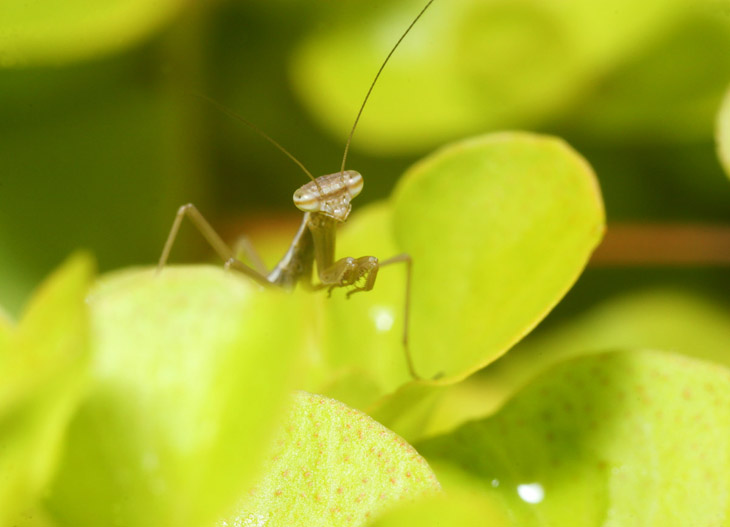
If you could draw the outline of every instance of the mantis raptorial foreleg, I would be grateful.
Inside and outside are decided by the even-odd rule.
[[[412,258],[407,253],[402,253],[381,262],[376,257],[368,256],[355,259],[351,257],[343,258],[335,262],[332,266],[320,273],[321,283],[314,287],[318,289],[327,288],[330,295],[335,288],[356,285],[358,281],[363,281],[361,285],[355,287],[346,293],[347,298],[358,292],[370,291],[374,287],[379,269],[397,263],[404,263],[406,267],[405,291],[404,298],[402,342],[409,372],[414,379],[422,378],[416,373],[409,346],[409,325],[411,286]]]
[[[366,257],[356,258],[348,257],[338,260],[333,264],[319,273],[321,284],[315,287],[318,289],[328,288],[328,293],[331,293],[333,289],[340,287],[345,287],[353,285],[364,278],[364,285],[355,288],[347,293],[348,298],[353,293],[358,291],[369,290],[373,287],[379,266],[378,259],[372,256],[364,256]]]

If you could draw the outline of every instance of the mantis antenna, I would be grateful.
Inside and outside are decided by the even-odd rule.
[[[193,95],[204,100],[216,107],[216,108],[230,117],[244,124],[273,145],[287,156],[302,169],[305,173],[317,186],[319,189],[319,184],[308,169],[292,154],[279,143],[254,124],[232,110],[213,99],[205,95],[198,93],[193,93]]]
[[[433,2],[435,0],[429,0],[398,40],[385,59],[375,76],[360,107],[346,143],[343,156],[340,174],[344,173],[346,161],[351,141],[364,108],[375,85],[380,75],[391,57],[397,48],[406,36],[421,17]]]

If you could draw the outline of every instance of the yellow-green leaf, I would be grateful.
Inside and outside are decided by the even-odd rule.
[[[122,48],[148,35],[177,13],[186,3],[181,0],[157,0],[153,2],[141,0],[106,0],[102,2],[91,2],[84,0],[37,0],[30,2],[22,0],[4,0],[0,5],[0,67],[19,67],[43,64],[58,64],[89,57]]]
[[[380,422],[385,424],[411,442],[449,431],[469,420],[483,417],[490,414],[494,411],[496,404],[504,401],[504,391],[500,385],[494,386],[482,380],[478,373],[455,384],[443,385],[416,382],[403,385],[396,391],[380,399],[368,409],[369,413]]]
[[[724,367],[673,354],[649,351],[599,354],[564,362],[531,383],[494,416],[465,425],[452,433],[421,443],[420,448],[440,475],[439,466],[449,469],[445,473],[460,471],[471,477],[473,490],[500,501],[515,526],[562,525],[607,526],[644,525],[648,526],[725,525],[730,497],[730,429],[730,371]]]
[[[728,177],[730,177],[730,88],[725,95],[717,120],[717,141],[718,155]]]
[[[600,192],[593,171],[583,158],[559,139],[525,133],[503,133],[484,136],[454,144],[426,158],[409,170],[398,186],[394,199],[394,222],[399,248],[413,257],[413,277],[411,343],[416,369],[425,378],[460,379],[488,364],[505,352],[540,321],[574,283],[604,232],[604,213]]]
[[[268,458],[264,477],[250,492],[231,519],[219,522],[219,526],[246,525],[325,527],[364,525],[368,519],[402,501],[438,491],[440,487],[427,463],[408,443],[366,415],[339,402],[322,396],[301,393],[296,396],[289,416],[274,442],[274,447]]]
[[[483,497],[460,493],[455,494],[450,492],[441,495],[402,505],[384,514],[376,520],[367,525],[371,527],[445,527],[450,526],[457,527],[502,527],[510,525],[506,512]]]
[[[382,262],[399,253],[409,253],[413,260],[409,347],[417,374],[426,380],[438,377],[441,384],[455,382],[497,359],[544,317],[575,281],[604,230],[603,206],[596,179],[589,165],[565,143],[554,138],[524,133],[502,133],[463,141],[449,146],[418,163],[405,174],[389,203],[372,206],[354,215],[338,242],[338,254],[351,256],[376,255]],[[325,300],[324,355],[318,366],[329,372],[332,385],[323,384],[324,373],[313,386],[363,409],[411,379],[402,340],[406,294],[406,266],[400,263],[381,268],[374,290],[345,299],[342,291],[334,291],[331,300]]]
[[[730,26],[721,8],[710,0],[680,0],[685,7],[670,29],[659,34],[648,46],[635,48],[629,59],[614,66],[611,77],[596,85],[565,120],[567,126],[605,146],[611,142],[634,148],[640,144],[654,145],[681,142],[701,143],[710,140],[718,103],[730,77],[730,56],[723,51],[730,45]],[[702,70],[697,69],[698,63],[704,64]],[[671,14],[671,8],[661,14]]]
[[[93,268],[90,258],[80,255],[71,259],[45,281],[35,294],[17,328],[3,332],[0,338],[0,475],[0,525],[5,525],[37,501],[56,467],[65,431],[86,384],[89,361],[88,330],[88,315],[85,299]]]
[[[0,360],[2,360],[2,356],[5,354],[5,350],[10,338],[13,326],[10,318],[0,306]]]
[[[321,382],[310,387],[333,397],[339,398],[349,405],[364,409],[383,394],[391,391],[410,378],[402,340],[405,302],[406,270],[404,264],[395,264],[379,270],[374,290],[356,294],[347,300],[342,290],[334,291],[330,299],[324,299],[322,305],[326,318],[322,328],[324,361],[319,365],[326,368],[328,382]],[[358,257],[372,254],[383,261],[401,252],[394,243],[391,209],[387,203],[379,203],[359,210],[348,223],[338,240],[337,255]]]
[[[531,335],[498,361],[464,381],[451,386],[406,385],[382,400],[370,411],[373,417],[412,442],[449,431],[467,421],[491,415],[516,393],[543,372],[561,362],[579,356],[634,346],[645,349],[666,349],[730,366],[730,311],[722,305],[685,292],[667,289],[652,289],[619,296],[606,300],[563,324]]]
[[[12,524],[11,522],[12,527],[58,527],[51,519],[47,513],[41,508],[34,508],[20,514],[20,515],[13,519]]]
[[[261,288],[245,278],[213,267],[168,268],[158,275],[153,271],[128,271],[106,278],[90,296],[95,351],[92,388],[71,425],[65,457],[49,495],[48,506],[60,525],[103,525],[115,522],[129,527],[147,525],[199,526],[213,521],[233,504],[259,468],[262,449],[267,445],[298,368],[303,327],[298,296]]]
[[[698,11],[698,0],[668,0],[636,3],[630,0],[611,0],[597,4],[583,0],[564,0],[559,2],[496,0],[452,0],[434,3],[402,42],[385,69],[359,123],[353,147],[380,153],[418,152],[457,137],[507,127],[533,128],[573,107],[596,89],[613,71],[649,47],[691,11]],[[357,2],[333,22],[317,25],[293,56],[292,75],[299,96],[321,122],[339,137],[351,126],[356,110],[379,67],[396,41],[425,4],[425,0],[404,0],[385,2]],[[690,62],[709,58],[710,51],[689,54]]]
[[[642,349],[665,349],[730,366],[730,310],[725,306],[685,292],[668,289],[654,289],[631,293],[607,300],[562,325],[530,337],[516,347],[506,358],[484,373],[480,381],[501,395],[493,400],[498,406],[517,390],[554,364],[581,355],[616,349],[627,349],[633,346]]]

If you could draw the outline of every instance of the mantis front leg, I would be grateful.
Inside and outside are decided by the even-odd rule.
[[[404,263],[406,267],[405,296],[404,301],[402,342],[409,372],[413,378],[417,380],[422,379],[416,372],[409,345],[409,326],[412,260],[410,255],[404,253],[390,258],[380,263],[376,257],[368,256],[357,258],[347,257],[339,260],[319,273],[321,283],[317,288],[327,288],[330,295],[334,288],[341,287],[356,286],[345,294],[348,299],[352,294],[363,291],[369,291],[373,288],[380,268],[397,263]],[[362,285],[356,285],[361,281]]]

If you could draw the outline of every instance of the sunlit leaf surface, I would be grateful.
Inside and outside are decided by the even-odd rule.
[[[417,164],[403,178],[394,198],[394,223],[400,248],[414,259],[413,284],[412,347],[417,370],[423,378],[462,378],[496,359],[538,323],[573,284],[603,234],[604,212],[598,185],[590,166],[564,142],[554,138],[523,133],[506,133],[490,135],[458,143],[441,150]]]
[[[483,498],[485,497],[465,494],[455,494],[450,492],[441,495],[406,504],[386,513],[368,525],[374,527],[444,527],[448,526],[469,527],[501,527],[509,525],[506,512]]]
[[[698,125],[697,117],[708,117],[713,97],[718,94],[717,79],[730,71],[730,64],[721,50],[730,40],[723,9],[709,0],[667,0],[636,3],[629,0],[614,0],[598,3],[575,0],[556,2],[495,0],[455,0],[434,3],[399,47],[375,89],[357,133],[355,147],[381,153],[399,153],[422,150],[463,135],[491,129],[540,126],[547,119],[573,113],[586,129],[616,138],[648,136],[697,137],[700,125],[708,135],[707,122]],[[349,128],[366,89],[390,49],[426,0],[396,2],[358,3],[334,22],[316,26],[294,55],[292,74],[298,94],[314,115],[335,134],[341,135]],[[581,114],[588,111],[594,120],[581,121]],[[608,104],[618,120],[599,106]],[[713,66],[701,69],[692,68],[699,62]]]
[[[311,387],[359,408],[364,409],[381,395],[410,379],[402,340],[404,316],[406,275],[403,263],[380,269],[374,290],[357,294],[346,300],[344,290],[334,291],[331,298],[323,302],[326,323],[322,327],[325,376],[328,382]],[[356,256],[373,255],[384,261],[400,252],[394,242],[391,209],[387,203],[378,203],[355,212],[338,238],[337,252],[341,256]]]
[[[12,523],[12,527],[58,527],[52,520],[50,517],[41,507],[30,509],[22,513],[13,519]]]
[[[6,353],[5,349],[10,338],[13,326],[10,318],[3,310],[0,305],[0,357]]]
[[[371,207],[355,215],[344,231],[337,251],[342,255],[376,255],[383,261],[399,253],[409,253],[413,260],[410,348],[416,372],[425,379],[439,378],[441,383],[460,379],[496,359],[543,318],[574,282],[603,232],[603,207],[596,180],[590,166],[565,143],[553,138],[523,133],[489,135],[456,143],[424,159],[405,174],[390,203]],[[333,395],[343,396],[348,403],[364,407],[411,379],[401,339],[405,304],[405,265],[398,263],[381,269],[374,290],[345,301],[343,292],[337,290],[326,304],[326,363],[339,379]],[[342,386],[355,383],[358,389],[348,396]]]
[[[163,22],[170,19],[185,3],[180,0],[159,0],[152,2],[141,0],[107,0],[103,2],[89,2],[85,0],[38,0],[31,2],[20,0],[4,0],[0,5],[0,67],[22,67],[32,65],[58,64],[89,57],[121,48],[142,38],[159,27]]]
[[[411,441],[446,432],[467,421],[487,416],[495,412],[513,395],[544,371],[563,361],[579,356],[635,346],[645,349],[666,349],[730,366],[730,311],[722,305],[682,291],[654,289],[623,295],[600,302],[595,307],[557,327],[528,336],[506,355],[486,369],[458,384],[450,386],[406,385],[384,400],[372,411],[374,417]]]
[[[730,88],[726,94],[719,113],[717,123],[717,137],[718,155],[727,175],[730,177]]]
[[[302,317],[291,316],[298,306],[298,296],[262,290],[246,279],[213,267],[172,268],[158,275],[153,271],[128,271],[105,278],[90,297],[95,352],[92,387],[70,427],[68,448],[49,497],[48,507],[62,525],[104,525],[113,520],[122,525],[155,525],[198,526],[212,521],[233,504],[254,475],[297,370],[301,341]],[[288,321],[286,332],[270,322],[278,317]]]
[[[69,261],[44,282],[32,298],[17,328],[1,328],[0,334],[0,525],[13,525],[17,515],[23,512],[39,499],[56,466],[65,431],[70,418],[78,403],[87,379],[89,359],[87,307],[84,302],[93,267],[88,256],[77,256]]]
[[[401,501],[437,491],[440,487],[426,461],[405,441],[364,414],[332,399],[300,392],[296,397],[291,411],[276,439],[266,465],[265,475],[251,491],[234,516],[219,523],[219,527],[244,525],[302,527],[362,526],[370,518]]]
[[[499,500],[512,518],[510,525],[659,526],[704,525],[720,526],[726,524],[730,490],[730,468],[727,453],[730,448],[730,372],[724,367],[673,354],[637,351],[601,354],[565,362],[552,369],[530,384],[493,417],[467,424],[453,432],[417,445],[433,465],[447,492],[454,473],[462,472],[471,478],[474,491]]]
[[[632,346],[641,349],[665,349],[730,366],[730,310],[725,306],[682,291],[658,289],[637,292],[606,300],[587,312],[553,329],[529,337],[515,348],[504,360],[494,364],[481,378],[479,382],[493,389],[495,409],[513,393],[551,366],[569,358],[616,349],[626,349]]]

